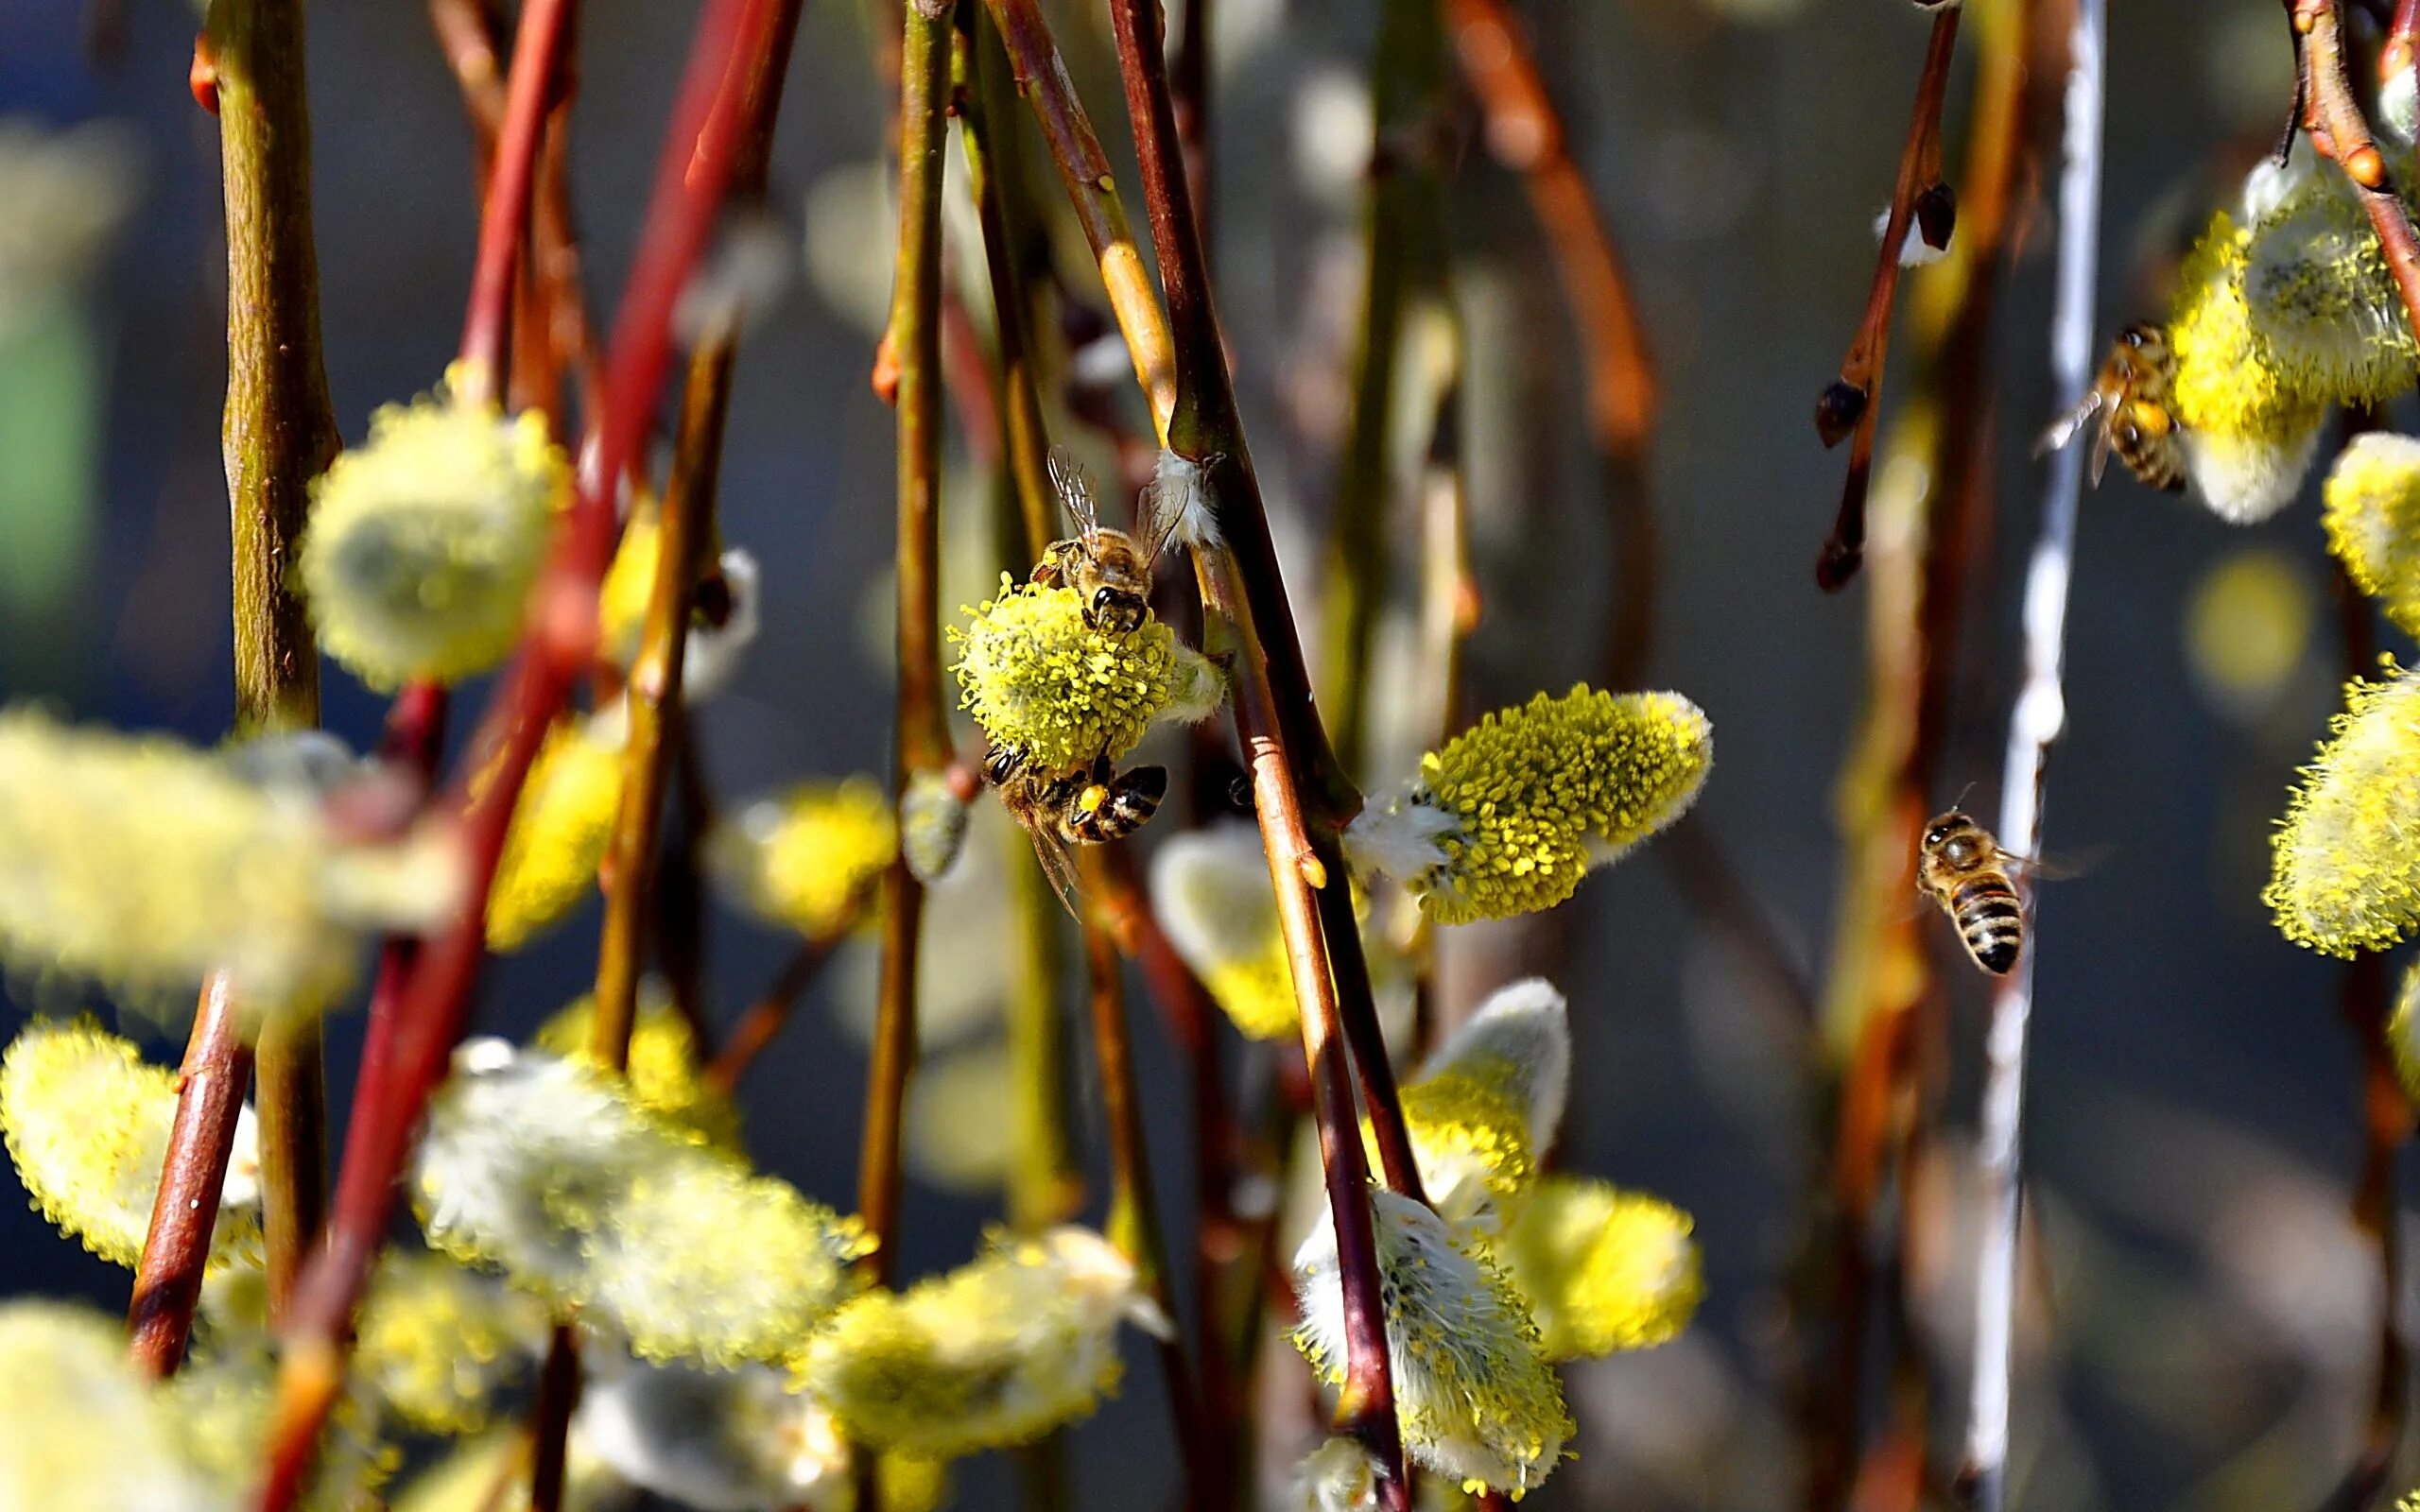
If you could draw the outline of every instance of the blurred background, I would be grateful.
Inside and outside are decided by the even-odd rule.
[[[1895,0],[1536,0],[1523,7],[1579,159],[1634,274],[1667,398],[1652,449],[1663,566],[1648,685],[1682,689],[1711,713],[1721,758],[1698,812],[1772,935],[1801,1001],[1690,906],[1661,856],[1595,877],[1544,936],[1456,939],[1451,979],[1471,991],[1550,961],[1570,996],[1580,1053],[1564,1163],[1668,1196],[1696,1215],[1709,1287],[1699,1321],[1680,1342],[1574,1371],[1579,1455],[1531,1504],[1655,1509],[1798,1504],[1788,1300],[1830,1137],[1808,1071],[1844,871],[1836,794],[1863,698],[1867,581],[1827,597],[1811,578],[1843,472],[1808,422],[1863,305],[1927,22]],[[2085,501],[2069,651],[2069,731],[2052,763],[2048,850],[2079,872],[2042,889],[2029,1144],[2035,1240],[2017,1415],[2019,1498],[2037,1508],[2316,1505],[2356,1450],[2377,1353],[2376,1253],[2346,1216],[2361,1157],[2359,1044],[2340,1011],[2344,970],[2282,941],[2259,906],[2270,827],[2335,701],[2342,654],[2330,572],[2309,502],[2244,531],[2118,474]],[[90,52],[82,5],[0,0],[0,689],[96,720],[216,741],[231,719],[227,530],[217,431],[225,365],[216,135],[185,87],[196,15],[171,0],[120,0],[110,50]],[[800,777],[886,769],[892,421],[867,384],[892,236],[871,28],[891,7],[844,0],[808,6],[774,153],[772,214],[791,230],[800,273],[744,344],[722,487],[724,532],[764,564],[764,634],[735,685],[700,716],[715,788],[734,799]],[[1216,267],[1254,450],[1302,605],[1337,468],[1359,293],[1374,8],[1219,0],[1213,46]],[[1470,648],[1473,704],[1488,708],[1594,675],[1612,583],[1569,326],[1519,184],[1468,140],[1448,163],[1455,275],[1474,349],[1461,400],[1483,616]],[[309,14],[314,178],[329,381],[348,440],[377,406],[431,387],[456,349],[475,229],[470,130],[421,6],[321,2]],[[2133,0],[2113,9],[2101,328],[2158,312],[2159,268],[2287,109],[2290,52],[2272,0]],[[2025,443],[2047,419],[2048,215],[2019,168],[2013,270],[1987,358],[1996,380],[1989,524],[1972,580],[1932,801],[1995,813],[2022,567],[2045,475]],[[908,1274],[955,1263],[994,1212],[981,1089],[1008,954],[994,873],[973,867],[953,885],[905,1236]],[[693,7],[590,0],[581,37],[571,165],[594,307],[619,290]],[[1944,925],[1926,936],[1944,974],[1938,1128],[1911,1159],[1909,1189],[1928,1192],[1905,1263],[1937,1464],[1954,1463],[1967,1328],[1967,1138],[1984,994]],[[744,1090],[752,1152],[814,1194],[845,1206],[854,1188],[871,952],[837,962]],[[1137,1350],[1123,1397],[1073,1438],[1081,1505],[1159,1506],[1174,1477],[1154,1370]],[[487,975],[479,1024],[516,1035],[583,989],[594,966],[594,907]],[[126,1280],[0,1201],[0,1286],[123,1305]],[[790,948],[756,924],[716,914],[709,981],[726,1019],[763,988]],[[1124,115],[1098,8],[1059,8],[1070,65],[1121,165]],[[1180,1097],[1150,1098],[1167,1219],[1190,1212]],[[372,740],[384,703],[325,666],[326,723],[357,746]],[[1009,1470],[978,1463],[959,1473],[962,1506],[1013,1505]],[[18,980],[0,1028],[74,1001]],[[1183,1079],[1140,996],[1148,1078]],[[1958,177],[1972,65],[1952,78],[1949,163]],[[348,1082],[360,1020],[332,1022],[331,1081]],[[972,603],[989,572],[976,540],[943,603]],[[1398,777],[1414,750],[1380,742],[1365,780]],[[960,456],[947,507],[983,498]],[[1884,380],[1886,418],[1909,385],[1903,359]],[[173,1063],[182,1026],[149,1031]]]

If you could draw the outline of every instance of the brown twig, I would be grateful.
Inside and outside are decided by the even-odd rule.
[[[215,973],[203,987],[181,1072],[178,1106],[154,1210],[137,1272],[130,1314],[130,1354],[137,1366],[152,1377],[167,1377],[181,1366],[190,1336],[253,1056],[242,1040],[239,1009],[225,973]]]
[[[1121,954],[1108,928],[1090,922],[1082,929],[1089,977],[1088,998],[1110,1143],[1112,1194],[1106,1234],[1135,1265],[1137,1291],[1150,1298],[1167,1319],[1177,1316],[1165,1246],[1157,1215],[1123,989]],[[1230,1504],[1229,1461],[1215,1452],[1181,1333],[1172,1329],[1157,1342],[1186,1486],[1185,1504],[1203,1512]],[[1084,856],[1088,882],[1103,870],[1096,855]]]
[[[1353,1084],[1357,1068],[1382,1143],[1401,1129],[1335,828],[1358,808],[1358,795],[1334,760],[1308,683],[1233,392],[1170,97],[1157,5],[1149,0],[1112,0],[1112,17],[1175,347],[1178,390],[1167,442],[1177,454],[1203,467],[1226,546],[1194,553],[1205,613],[1219,616],[1235,637],[1236,718],[1252,778],[1301,1014],[1305,1060],[1314,1081],[1325,1183],[1339,1245],[1348,1362],[1338,1423],[1368,1445],[1380,1465],[1380,1503],[1387,1512],[1409,1512],[1409,1486],[1395,1413],[1374,1228]]]
[[[1613,688],[1640,686],[1652,647],[1657,551],[1649,449],[1656,424],[1658,390],[1641,318],[1613,235],[1566,145],[1566,135],[1525,32],[1506,0],[1446,0],[1446,14],[1463,74],[1481,109],[1486,145],[1498,163],[1520,176],[1543,232],[1580,343],[1586,378],[1586,414],[1601,473],[1615,559],[1614,600],[1606,627],[1606,664]]]
[[[1828,592],[1843,587],[1859,567],[1865,537],[1865,505],[1870,476],[1879,388],[1888,349],[1893,310],[1905,240],[1913,231],[1918,197],[1939,187],[1940,123],[1962,6],[1952,6],[1937,10],[1918,84],[1914,110],[1903,150],[1865,312],[1836,380],[1820,397],[1815,414],[1818,433],[1827,447],[1853,437],[1848,473],[1838,516],[1817,567],[1818,583]]]
[[[2384,158],[2377,147],[2348,78],[2339,7],[2335,0],[2286,0],[2290,20],[2301,41],[2300,68],[2306,90],[2307,126],[2315,150],[2334,159],[2359,192],[2415,334],[2420,332],[2420,242]]]
[[[2420,0],[2397,0],[2381,46],[2378,64],[2379,78],[2383,81],[2414,63],[2415,41],[2420,39]]]
[[[510,318],[549,105],[562,71],[579,12],[579,0],[531,0],[521,14],[485,202],[461,347],[458,388],[466,401],[493,400],[503,385]]]
[[[1364,756],[1370,656],[1379,608],[1386,595],[1393,458],[1398,360],[1409,305],[1416,292],[1445,299],[1443,205],[1436,145],[1443,110],[1443,32],[1438,0],[1392,0],[1381,11],[1372,72],[1374,138],[1366,212],[1363,309],[1353,364],[1351,419],[1333,499],[1326,595],[1326,679],[1337,757],[1348,772],[1358,772]]]
[[[758,1056],[786,1023],[797,1002],[850,931],[843,927],[828,935],[802,940],[766,991],[736,1020],[720,1049],[701,1073],[701,1080],[708,1087],[728,1096]]]
[[[942,376],[940,366],[941,215],[950,64],[951,6],[905,6],[900,84],[900,224],[888,344],[897,365],[897,666],[894,796],[903,798],[914,774],[946,767],[952,756],[940,691],[938,571]],[[876,1284],[889,1284],[895,1271],[901,1141],[907,1091],[915,1058],[917,973],[924,889],[902,855],[882,879],[879,993],[859,1174],[859,1209],[874,1245],[865,1267]],[[873,1456],[859,1455],[860,1473],[870,1475]]]
[[[637,455],[669,354],[672,310],[706,241],[728,178],[742,125],[735,109],[717,109],[718,87],[733,63],[770,45],[773,0],[712,0],[703,12],[677,101],[643,234],[613,341],[604,405],[595,422],[578,494],[532,598],[530,637],[504,679],[475,746],[485,784],[475,796],[458,785],[444,805],[459,823],[468,859],[468,887],[458,912],[421,951],[398,997],[393,1044],[380,1083],[357,1089],[376,1110],[354,1125],[361,1136],[347,1150],[327,1245],[312,1259],[287,1318],[266,1479],[258,1503],[264,1512],[288,1512],[301,1492],[317,1439],[341,1386],[348,1327],[385,1228],[413,1132],[462,1026],[483,953],[486,901],[511,812],[544,733],[594,651],[597,590],[614,541],[616,485]]]

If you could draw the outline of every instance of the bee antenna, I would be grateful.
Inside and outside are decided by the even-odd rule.
[[[1975,785],[1971,780],[1961,791],[1951,806],[1953,810],[1962,810],[1966,799],[1971,793]]]

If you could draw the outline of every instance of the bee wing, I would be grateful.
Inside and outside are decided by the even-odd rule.
[[[2050,860],[2001,850],[1996,857],[2004,868],[2022,874],[2031,881],[2068,881],[2081,877],[2096,868],[2106,852],[2106,847],[2098,847],[2084,852]]]
[[[1075,524],[1081,538],[1088,541],[1098,536],[1099,528],[1098,508],[1089,481],[1072,455],[1063,448],[1054,447],[1049,455],[1047,468],[1052,484],[1065,511]]]
[[[1213,454],[1197,460],[1184,460],[1185,483],[1171,485],[1167,455],[1163,455],[1160,475],[1143,490],[1138,503],[1135,537],[1142,546],[1146,566],[1155,564],[1173,540],[1188,509],[1195,507],[1195,499],[1184,495],[1207,489],[1207,473],[1222,457],[1222,454]]]
[[[1080,885],[1076,866],[1063,841],[1036,823],[1027,822],[1026,827],[1041,869],[1070,916],[1082,923],[1083,914],[1079,902]]]
[[[2054,420],[2037,439],[2033,454],[2038,456],[2061,450],[2071,444],[2085,425],[2096,420],[2109,404],[2109,396],[2098,387],[2087,392],[2076,404]],[[2099,453],[2105,457],[2107,445],[2105,430],[2097,447]],[[2097,483],[2100,472],[2097,465],[2094,476]]]

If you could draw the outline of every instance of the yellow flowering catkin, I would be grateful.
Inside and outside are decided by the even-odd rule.
[[[2371,431],[2356,437],[2337,456],[2325,485],[2323,521],[2331,549],[2359,588],[2378,600],[2389,618],[2408,633],[2420,637],[2420,438]]]
[[[705,843],[710,872],[737,903],[767,921],[787,927],[810,938],[825,938],[854,925],[863,916],[873,885],[897,853],[899,838],[890,801],[879,782],[858,775],[840,782],[803,782],[774,797],[752,802],[718,823]]]
[[[2242,279],[2251,329],[2280,367],[2308,394],[2344,404],[2377,404],[2411,387],[2420,352],[2386,258],[2358,190],[2344,175],[2307,159],[2277,177],[2290,180],[2277,204],[2253,221]]]
[[[735,1151],[740,1145],[738,1110],[729,1098],[704,1084],[695,1035],[660,981],[651,979],[641,985],[629,1043],[625,1077],[631,1102],[646,1113],[687,1128],[716,1146]],[[561,1057],[592,1058],[595,1001],[593,994],[574,1001],[541,1026],[533,1041],[538,1048]]]
[[[1616,858],[1685,812],[1705,780],[1712,762],[1711,726],[1698,706],[1673,693],[1607,694],[1578,685],[1561,699],[1540,694],[1525,705],[1490,713],[1442,749],[1424,756],[1420,775],[1400,793],[1366,808],[1345,837],[1358,866],[1397,877],[1419,894],[1425,914],[1441,924],[1505,918],[1554,906],[1570,898],[1588,868]]]
[[[8,1404],[0,1413],[0,1506],[58,1512],[232,1512],[237,1500],[212,1483],[188,1461],[167,1400],[128,1361],[122,1323],[90,1309],[20,1298],[0,1305],[0,1383],[8,1383]]]
[[[1545,1177],[1515,1207],[1495,1249],[1515,1287],[1529,1301],[1548,1356],[1558,1361],[1590,1357],[1662,1344],[1685,1328],[1703,1295],[1703,1280],[1689,1215],[1656,1197],[1623,1191],[1600,1180],[1557,1174]]]
[[[102,1259],[132,1269],[140,1256],[148,1230],[177,1104],[177,1076],[171,1070],[145,1063],[133,1044],[84,1022],[35,1021],[24,1029],[0,1058],[0,1129],[28,1195],[46,1217]],[[213,1237],[212,1257],[217,1262],[258,1242],[257,1136],[248,1108],[241,1122]]]
[[[416,1431],[454,1436],[480,1432],[488,1425],[504,1392],[529,1371],[544,1343],[546,1319],[529,1298],[509,1292],[497,1280],[473,1273],[442,1256],[390,1252],[382,1260],[362,1305],[353,1368],[357,1379],[394,1415]]]
[[[1492,1258],[1458,1244],[1443,1219],[1416,1201],[1382,1188],[1371,1191],[1396,1406],[1407,1450],[1415,1460],[1470,1490],[1492,1488],[1517,1496],[1542,1483],[1561,1458],[1574,1426],[1565,1413],[1562,1391],[1523,1300]],[[1333,1217],[1325,1211],[1292,1262],[1301,1317],[1292,1339],[1321,1381],[1334,1387],[1345,1380],[1346,1348],[1342,1294]]]
[[[2247,524],[2267,518],[2291,499],[2309,465],[2325,404],[2283,368],[2256,332],[2243,286],[2251,239],[2223,211],[2217,215],[2180,269],[2168,333],[2176,364],[2170,397],[2193,483],[2212,510],[2232,523]]]
[[[569,913],[594,885],[618,814],[623,782],[623,762],[619,739],[609,739],[596,722],[566,718],[548,728],[517,801],[490,891],[486,914],[486,940],[492,951],[511,952]]]
[[[1200,720],[1215,711],[1224,695],[1223,678],[1214,664],[1178,643],[1166,626],[1150,616],[1126,636],[1113,636],[1086,626],[1075,590],[1015,582],[1003,574],[997,596],[972,610],[970,626],[948,632],[961,653],[954,666],[966,708],[994,744],[1018,749],[1031,767],[1053,774],[1074,771],[1103,756],[1115,761],[1132,749],[1157,719]]]
[[[2415,963],[2405,973],[2384,1031],[2387,1045],[2407,1097],[2420,1103],[2420,963]]]
[[[1058,1228],[1030,1241],[995,1238],[993,1249],[967,1265],[898,1293],[872,1291],[850,1302],[806,1349],[801,1368],[809,1391],[831,1407],[853,1440],[941,1460],[1022,1443],[1090,1414],[1119,1381],[1116,1325],[1141,1314],[1132,1266],[1101,1237],[1078,1228]]]
[[[312,794],[245,782],[219,757],[166,741],[62,726],[37,710],[0,710],[0,958],[32,972],[65,971],[137,994],[189,988],[213,970],[225,969],[252,1007],[318,1007],[342,990],[354,970],[357,937],[347,920],[332,917],[347,901],[338,885],[353,854],[332,837]]]
[[[2347,709],[2331,723],[2332,738],[2321,747],[2273,839],[2273,877],[2263,896],[2286,937],[2329,954],[2349,957],[2358,950],[2387,950],[2420,925],[2420,852],[2411,842],[2420,833],[2420,680],[2389,663],[2389,676],[2381,681],[2356,680],[2347,686]]]
[[[1256,1040],[1290,1040],[1298,1031],[1298,1007],[1266,851],[1257,829],[1238,822],[1169,836],[1153,856],[1150,873],[1151,904],[1173,948],[1194,971],[1210,995],[1244,1036]]]
[[[1499,1208],[1523,1193],[1558,1128],[1565,1099],[1571,1053],[1565,1000],[1549,983],[1531,977],[1495,991],[1434,1054],[1400,1095],[1406,1123],[1429,1201],[1448,1222],[1494,1228]]]
[[[324,648],[369,686],[384,690],[412,679],[452,681],[498,664],[520,636],[528,593],[546,548],[553,514],[568,490],[569,469],[535,410],[508,421],[496,408],[446,397],[426,397],[377,411],[365,444],[344,452],[313,487],[313,506],[296,567]]]
[[[786,1359],[856,1285],[848,1264],[869,1247],[862,1227],[637,1108],[620,1083],[574,1061],[479,1040],[458,1050],[454,1074],[433,1106],[408,1188],[431,1246],[460,1261],[497,1266],[515,1283],[620,1330],[642,1358],[722,1365]]]

